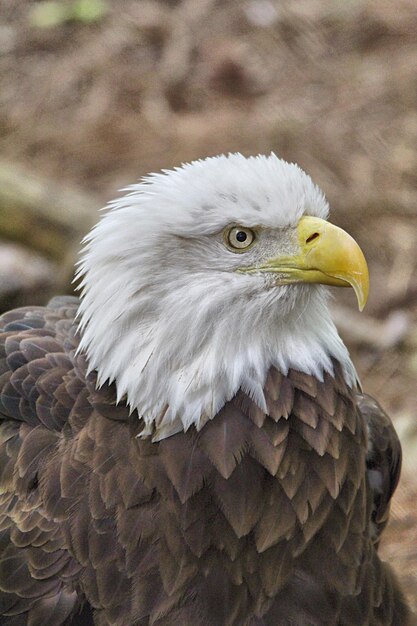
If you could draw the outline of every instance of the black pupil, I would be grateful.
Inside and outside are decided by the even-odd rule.
[[[239,231],[236,233],[236,237],[237,241],[242,243],[246,241],[247,237],[247,233],[246,233],[243,231]]]

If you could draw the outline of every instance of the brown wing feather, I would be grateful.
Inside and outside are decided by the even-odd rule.
[[[400,478],[402,457],[401,445],[391,420],[387,414],[374,398],[365,394],[358,394],[358,406],[368,425],[369,437],[367,459],[367,469],[368,481],[373,497],[373,507],[372,518],[375,542],[379,542],[380,535],[388,521],[391,499]]]
[[[71,616],[79,611],[83,600],[72,581],[76,580],[81,568],[68,553],[59,523],[44,511],[39,484],[48,460],[58,447],[61,430],[68,418],[72,402],[66,401],[66,408],[61,400],[65,394],[60,389],[64,376],[71,368],[70,361],[57,341],[49,318],[50,314],[57,315],[60,306],[76,310],[76,299],[56,301],[51,310],[40,307],[21,309],[7,313],[1,318],[0,355],[0,487],[1,494],[0,517],[3,544],[0,555],[0,600],[2,625],[47,625],[56,626],[69,623]]]

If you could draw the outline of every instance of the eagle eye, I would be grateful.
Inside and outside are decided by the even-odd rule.
[[[225,242],[228,247],[233,251],[243,251],[247,249],[252,245],[255,240],[256,236],[254,231],[248,228],[243,227],[239,226],[234,226],[226,230],[225,235]]]

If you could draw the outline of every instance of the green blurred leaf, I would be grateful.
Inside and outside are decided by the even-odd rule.
[[[72,19],[86,23],[94,22],[100,20],[104,16],[107,11],[107,7],[103,0],[76,0],[72,6],[71,17]]]
[[[29,18],[32,25],[41,28],[49,28],[63,24],[69,19],[69,9],[68,5],[62,3],[54,0],[47,0],[32,7],[30,11]]]
[[[50,28],[61,25],[70,21],[76,21],[88,24],[98,21],[107,13],[107,6],[103,0],[75,0],[71,3],[55,0],[46,0],[32,7],[29,16],[31,24],[39,28]]]

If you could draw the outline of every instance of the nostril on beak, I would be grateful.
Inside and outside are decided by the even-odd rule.
[[[319,237],[321,235],[317,232],[313,232],[306,240],[306,243],[309,243]]]

